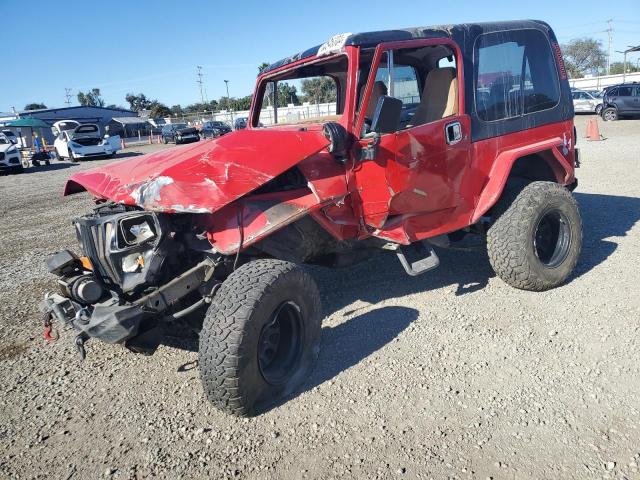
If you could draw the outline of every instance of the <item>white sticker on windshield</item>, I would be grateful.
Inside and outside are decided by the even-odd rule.
[[[327,55],[341,51],[345,44],[347,40],[352,34],[351,32],[334,35],[328,41],[321,45],[318,51],[317,56],[322,56]]]

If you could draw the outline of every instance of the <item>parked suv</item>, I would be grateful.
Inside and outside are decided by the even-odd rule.
[[[177,144],[198,141],[200,138],[197,129],[192,127],[188,127],[186,123],[165,124],[162,128],[161,134],[163,143],[167,144],[169,142]]]
[[[624,116],[635,116],[640,115],[640,84],[633,82],[609,87],[604,91],[602,117],[604,121],[613,121]]]
[[[410,276],[424,274],[440,264],[433,244],[447,249],[468,235],[486,242],[489,260],[497,275],[512,287],[539,292],[561,285],[575,268],[582,242],[581,217],[573,195],[577,157],[572,98],[558,42],[549,25],[538,21],[510,21],[336,35],[323,44],[273,63],[258,78],[247,128],[186,149],[167,150],[72,174],[63,191],[67,195],[87,190],[98,202],[93,211],[74,220],[81,249],[79,255],[65,249],[49,258],[48,267],[63,291],[45,295],[46,323],[55,318],[78,329],[76,344],[82,357],[89,337],[120,344],[135,352],[153,353],[166,333],[193,330],[198,333],[200,376],[207,396],[218,408],[235,415],[253,415],[274,406],[307,379],[319,353],[322,313],[320,292],[305,264],[344,268],[372,256],[391,252]],[[292,113],[273,108],[280,84],[296,85],[303,81],[324,85],[324,102]]]
[[[231,132],[231,128],[225,123],[221,121],[208,121],[204,122],[200,130],[200,136],[203,138],[213,138],[221,136]]]
[[[20,151],[15,143],[3,133],[0,133],[0,175],[6,172],[11,173],[24,173],[24,168],[22,164]]]

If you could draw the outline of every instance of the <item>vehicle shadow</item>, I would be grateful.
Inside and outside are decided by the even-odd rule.
[[[113,160],[117,160],[124,159],[137,156],[144,155],[144,153],[143,152],[135,151],[128,151],[126,152],[119,152],[111,159]]]
[[[342,372],[359,363],[392,341],[414,321],[418,318],[419,313],[416,309],[398,306],[385,306],[368,311],[352,318],[334,327],[325,326],[322,330],[321,350],[315,368],[306,382],[285,398],[267,407],[261,414],[290,401],[303,393],[312,389],[335,377]]]
[[[77,166],[79,164],[73,163],[60,162],[62,163],[51,163],[50,165],[32,166],[24,169],[25,174],[42,172],[51,171],[61,170]]]
[[[574,192],[575,197],[578,201],[583,223],[583,243],[581,255],[577,265],[569,281],[571,281],[583,275],[603,262],[614,253],[618,246],[617,242],[608,238],[613,237],[625,237],[629,231],[640,219],[640,198],[621,196]]]

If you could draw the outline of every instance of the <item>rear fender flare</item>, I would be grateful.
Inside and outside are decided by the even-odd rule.
[[[560,136],[541,142],[501,152],[497,157],[490,171],[488,179],[480,194],[478,201],[472,215],[471,223],[477,223],[482,216],[497,202],[502,193],[516,161],[524,156],[536,154],[544,160],[553,173],[557,182],[564,185],[571,183],[574,179],[574,169],[561,151],[564,145],[564,141]]]

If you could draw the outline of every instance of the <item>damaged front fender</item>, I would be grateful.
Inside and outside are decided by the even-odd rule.
[[[319,209],[328,202],[318,202],[317,198],[311,190],[305,188],[292,191],[250,196],[242,199],[229,205],[212,215],[202,215],[200,221],[200,226],[206,233],[208,240],[218,252],[227,255],[233,254],[257,242],[271,233],[297,220],[306,215]]]

